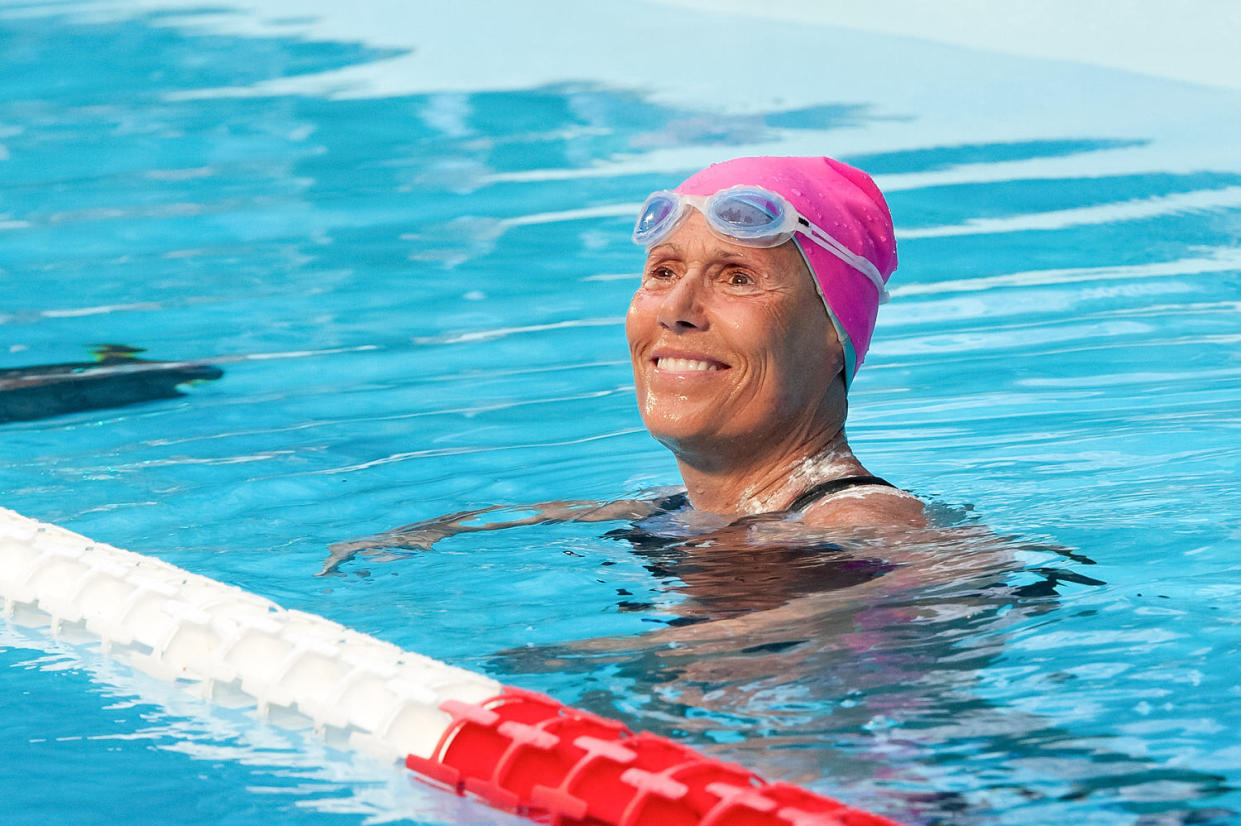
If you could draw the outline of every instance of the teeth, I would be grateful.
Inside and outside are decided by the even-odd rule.
[[[718,365],[708,362],[690,359],[676,358],[660,358],[656,360],[657,369],[675,372],[706,371],[714,371],[719,369]]]

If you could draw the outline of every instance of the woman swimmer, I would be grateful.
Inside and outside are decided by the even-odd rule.
[[[884,198],[868,175],[831,158],[741,158],[708,167],[672,190],[653,193],[642,207],[632,238],[648,253],[642,279],[629,308],[626,327],[641,417],[651,434],[675,454],[685,486],[685,494],[605,503],[557,502],[530,506],[533,517],[481,523],[477,518],[499,507],[447,515],[368,538],[334,545],[322,573],[329,573],[361,550],[384,547],[429,548],[439,539],[459,533],[552,522],[634,520],[641,526],[662,514],[681,513],[674,534],[721,539],[751,530],[757,520],[866,533],[923,528],[928,522],[919,499],[868,472],[853,454],[846,440],[847,390],[867,351],[887,280],[897,263],[892,221]]]
[[[917,498],[868,473],[845,439],[847,390],[866,353],[896,255],[891,219],[883,197],[867,175],[828,158],[748,158],[715,165],[646,200],[633,235],[648,255],[626,322],[639,408],[648,431],[675,454],[686,490],[672,495],[607,503],[563,502],[533,506],[533,516],[505,521],[499,507],[454,514],[334,547],[324,573],[365,549],[426,548],[452,534],[548,522],[630,520],[633,525],[606,535],[627,540],[659,584],[651,589],[663,615],[644,633],[520,647],[497,653],[493,667],[502,674],[589,671],[592,700],[603,713],[622,712],[651,728],[671,725],[714,743],[722,728],[754,726],[758,748],[779,744],[784,771],[821,777],[827,765],[838,782],[872,783],[882,777],[886,794],[915,796],[909,810],[959,815],[961,801],[945,793],[929,795],[925,769],[943,751],[943,731],[975,738],[980,730],[1011,732],[1014,716],[974,695],[978,668],[1004,651],[1004,627],[1051,609],[1057,579],[1102,585],[1056,566],[1031,570],[1047,577],[1033,586],[1008,587],[1014,547],[977,524],[934,525]],[[1022,546],[1040,556],[1055,552],[1091,564],[1063,548]],[[626,688],[623,700],[609,694],[613,680]],[[1046,723],[1030,717],[1022,730],[1037,731]],[[619,610],[649,607],[626,601]]]

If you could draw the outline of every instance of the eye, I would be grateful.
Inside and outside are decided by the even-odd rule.
[[[738,270],[728,272],[726,277],[727,283],[731,286],[753,286],[756,282],[753,276],[746,272]]]
[[[648,268],[646,274],[647,278],[653,280],[666,281],[675,278],[675,274],[671,268],[663,265],[655,265]]]

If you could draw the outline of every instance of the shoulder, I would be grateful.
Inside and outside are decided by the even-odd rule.
[[[924,505],[917,497],[900,489],[874,485],[857,488],[826,497],[810,506],[803,513],[804,524],[820,527],[903,528],[923,528],[929,526]]]

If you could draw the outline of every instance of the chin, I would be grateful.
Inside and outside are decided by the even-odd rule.
[[[647,429],[656,440],[670,447],[675,444],[682,444],[711,439],[719,434],[720,426],[726,420],[716,407],[699,403],[689,404],[683,402],[673,403],[657,402],[641,409],[642,419]]]

